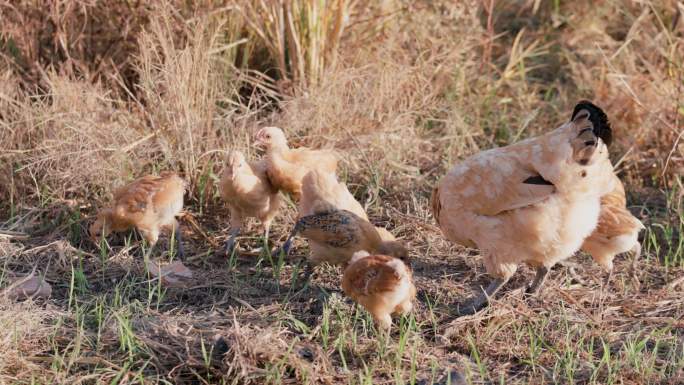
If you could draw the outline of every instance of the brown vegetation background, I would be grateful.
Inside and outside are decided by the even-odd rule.
[[[0,302],[0,361],[0,383],[186,382],[191,383],[417,383],[430,377],[436,384],[452,362],[473,383],[677,383],[682,380],[682,285],[675,280],[683,273],[682,204],[684,88],[684,4],[680,1],[546,1],[534,0],[498,1],[309,0],[161,1],[0,1],[0,231],[2,279],[37,267],[57,289],[51,300],[22,303]],[[650,227],[643,235],[646,253],[638,286],[619,278],[606,297],[592,278],[601,274],[588,260],[557,273],[541,303],[509,305],[472,321],[458,321],[450,310],[456,298],[466,296],[481,277],[479,259],[471,252],[445,243],[433,226],[426,204],[433,184],[453,163],[479,150],[504,145],[551,129],[568,119],[575,102],[587,98],[604,108],[612,122],[616,143],[610,154],[627,189],[631,209]],[[416,269],[421,301],[412,324],[400,331],[399,341],[378,343],[371,332],[342,318],[366,319],[337,296],[323,306],[305,298],[291,299],[263,282],[270,280],[287,286],[294,266],[288,261],[267,265],[263,256],[231,265],[208,257],[225,238],[226,214],[214,188],[227,149],[237,148],[257,157],[249,145],[256,130],[268,124],[283,127],[293,145],[335,148],[344,154],[343,177],[374,220],[410,242],[420,263]],[[111,197],[112,188],[143,174],[175,169],[189,181],[186,221],[195,269],[205,271],[207,286],[157,295],[140,276],[141,264],[136,247],[118,246],[107,256],[85,240],[85,229],[98,208]],[[220,364],[203,354],[216,334],[226,335],[231,344]],[[317,282],[335,292],[337,270],[322,271]],[[285,235],[294,215],[290,207],[275,234]],[[328,322],[340,338],[329,344],[320,327]],[[572,323],[563,336],[550,331]],[[314,358],[296,353],[305,345]],[[576,283],[575,270],[589,282]],[[572,353],[568,366],[557,367]]]

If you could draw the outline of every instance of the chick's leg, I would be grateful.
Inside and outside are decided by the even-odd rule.
[[[494,296],[508,280],[508,278],[495,278],[481,293],[458,307],[457,313],[462,316],[465,315],[471,315],[484,308],[489,301],[489,298]]]
[[[381,331],[385,332],[389,332],[392,325],[392,318],[390,313],[385,307],[380,304],[374,303],[373,302],[369,303],[363,304],[372,316]]]
[[[630,270],[630,274],[635,283],[639,284],[639,281],[637,271],[637,266],[639,259],[641,255],[641,244],[637,242],[631,251],[633,255],[633,259],[631,263]]]
[[[137,228],[150,246],[145,253],[146,254],[142,257],[146,259],[152,255],[152,250],[157,243],[159,239],[159,229],[155,228],[151,229],[143,228]]]
[[[270,220],[266,220],[262,222],[263,231],[263,235],[264,249],[269,250],[270,252],[269,243],[269,237],[271,221]]]
[[[548,268],[544,266],[541,266],[537,268],[535,277],[533,281],[530,286],[526,290],[526,295],[537,295],[539,292],[541,287],[545,281],[547,277],[549,272]]]
[[[303,287],[304,286],[308,285],[310,282],[315,269],[314,265],[310,263],[305,263],[304,273],[302,283]]]
[[[182,241],[182,234],[181,229],[179,224],[176,220],[173,225],[174,236],[176,244],[177,244],[177,253],[180,259],[183,260],[185,259],[185,254],[184,247]]]
[[[405,315],[411,312],[413,305],[411,301],[407,299],[396,307],[395,310],[395,314]]]
[[[232,255],[235,245],[236,237],[240,234],[242,225],[242,218],[240,214],[235,210],[231,210],[231,222],[230,220],[231,228],[229,234],[230,236],[225,245],[225,254],[228,256]]]
[[[293,229],[285,243],[282,245],[280,249],[276,250],[276,254],[283,252],[285,256],[289,255],[290,250],[292,245],[292,242],[297,233],[301,230],[302,226],[301,224],[301,220],[297,222],[297,223]]]

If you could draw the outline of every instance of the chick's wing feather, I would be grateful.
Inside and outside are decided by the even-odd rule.
[[[144,211],[147,207],[151,200],[152,195],[160,188],[158,181],[161,178],[154,176],[150,176],[149,175],[140,178],[131,183],[116,190],[114,196],[119,213],[122,209],[129,213],[135,213]]]
[[[352,213],[341,210],[307,216],[300,218],[297,225],[302,229],[300,231],[302,236],[308,239],[331,246],[341,248],[357,243],[359,237],[357,233],[359,227],[357,224],[357,219]]]
[[[158,176],[148,175],[140,178],[131,183],[116,190],[114,194],[117,210],[115,210],[115,214],[123,215],[123,213],[131,214],[140,213],[146,210],[151,203],[158,205],[166,203],[166,201],[177,199],[183,195],[185,186],[183,181],[177,174],[170,172],[165,172]]]

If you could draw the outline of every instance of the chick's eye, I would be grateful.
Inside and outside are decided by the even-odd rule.
[[[269,135],[271,134],[267,134],[265,137],[268,139],[270,139],[271,136]]]

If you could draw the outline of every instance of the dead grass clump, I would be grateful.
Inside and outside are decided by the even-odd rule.
[[[234,325],[223,338],[229,348],[223,358],[223,362],[227,369],[225,375],[229,378],[245,378],[247,383],[261,383],[265,378],[267,382],[276,384],[283,380],[270,373],[272,367],[276,367],[277,371],[287,373],[290,379],[302,383],[319,383],[329,379],[334,372],[327,361],[326,356],[317,345],[309,344],[293,339],[289,332],[282,330],[262,330],[256,327],[242,326],[235,321]]]
[[[266,91],[259,80],[233,66],[235,44],[230,33],[236,33],[236,24],[229,18],[236,17],[236,11],[232,9],[224,10],[228,15],[217,13],[188,21],[181,33],[186,37],[179,44],[173,37],[179,34],[170,10],[163,7],[159,18],[150,23],[150,28],[141,35],[138,68],[140,75],[139,92],[141,96],[140,112],[144,114],[149,128],[154,132],[159,158],[164,163],[183,172],[189,182],[190,194],[200,201],[206,200],[208,178],[214,171],[216,163],[223,163],[224,151],[230,148],[246,149],[255,121],[255,115],[262,106],[258,100]],[[250,96],[241,95],[243,85],[249,83],[254,87]],[[226,35],[226,27],[231,32]]]
[[[192,316],[172,315],[163,315],[148,311],[141,314],[128,310],[120,310],[118,317],[115,313],[108,323],[109,327],[102,337],[110,347],[116,345],[117,341],[124,343],[124,337],[136,340],[123,348],[123,352],[130,348],[149,357],[154,366],[169,379],[182,383],[193,380],[200,376],[244,384],[278,384],[284,381],[302,383],[327,383],[334,372],[326,355],[319,346],[301,339],[286,329],[276,326],[263,327],[244,324],[243,313],[238,316],[232,308],[233,315],[201,312]]]
[[[88,191],[97,195],[140,174],[169,168],[183,171],[193,189],[210,164],[223,158],[214,154],[218,150],[241,145],[247,138],[245,127],[252,115],[248,108],[236,103],[228,104],[238,89],[237,71],[219,60],[225,46],[221,33],[213,19],[200,19],[182,29],[186,36],[180,40],[173,9],[160,6],[158,17],[139,38],[139,54],[136,63],[139,80],[135,87],[139,98],[131,91],[132,101],[121,99],[99,84],[52,72],[45,73],[46,94],[35,96],[14,86],[4,86],[1,98],[7,107],[2,114],[8,118],[2,134],[4,152],[2,156],[4,188],[11,188],[14,197],[31,195],[43,202],[50,199],[83,195],[85,185]],[[226,107],[217,111],[219,104]]]
[[[36,358],[46,353],[49,348],[49,337],[54,331],[55,327],[53,323],[57,312],[46,309],[44,305],[30,301],[21,303],[16,303],[2,296],[0,300],[0,347],[0,383],[13,383],[31,378],[39,382],[49,382],[50,374]]]
[[[663,183],[670,186],[673,181],[672,176],[680,174],[684,168],[684,147],[682,143],[682,78],[684,58],[684,49],[681,38],[684,34],[681,11],[674,2],[641,2],[627,6],[617,3],[611,3],[599,8],[581,4],[571,7],[572,13],[562,40],[574,79],[580,86],[582,92],[591,95],[605,106],[616,132],[614,136],[624,155],[621,160],[626,168],[649,184]]]
[[[342,45],[344,62],[327,70],[317,84],[307,87],[305,91],[284,99],[280,104],[282,109],[270,118],[293,134],[295,143],[304,136],[308,145],[325,146],[332,143],[347,154],[346,160],[352,174],[366,185],[381,185],[390,188],[414,181],[422,172],[434,169],[434,158],[425,155],[437,151],[441,153],[446,143],[447,153],[463,150],[466,154],[473,152],[484,139],[483,131],[474,123],[473,107],[481,98],[470,93],[472,85],[479,77],[472,74],[477,64],[473,47],[477,45],[477,39],[465,32],[479,27],[475,19],[464,15],[466,4],[444,6],[453,11],[445,18],[459,20],[462,24],[443,22],[414,24],[417,18],[430,15],[432,6],[421,7],[405,12],[404,4],[388,1],[383,14],[394,19],[397,24],[389,23],[382,33],[378,33],[372,43],[364,41]],[[435,35],[457,33],[464,35],[460,41],[440,40],[422,30],[425,25]],[[365,31],[353,30],[354,36],[364,36]]]
[[[46,84],[49,89],[49,97],[37,99],[23,93],[10,110],[13,120],[9,121],[11,136],[3,145],[10,152],[1,160],[14,168],[14,178],[24,182],[14,194],[32,194],[34,199],[44,202],[54,198],[81,196],[84,184],[88,186],[91,193],[101,191],[112,184],[128,179],[141,161],[137,156],[145,156],[145,143],[139,141],[142,122],[109,97],[98,85],[83,81],[71,80],[53,73],[48,75]],[[27,189],[20,192],[22,186]]]
[[[291,83],[298,88],[317,84],[327,69],[336,63],[339,45],[346,26],[349,22],[349,13],[353,2],[348,0],[300,0],[281,2],[274,1],[270,2],[248,0],[241,3],[241,8],[246,22],[250,30],[269,54],[272,64],[277,70],[277,78],[281,80],[281,89],[285,91],[285,84]]]
[[[19,1],[0,1],[0,12],[4,16],[0,31],[0,52],[21,76],[24,85],[33,92],[36,86],[47,87],[45,69],[52,68],[66,75],[74,76],[90,82],[100,82],[108,85],[110,89],[120,90],[121,83],[132,89],[137,80],[137,76],[133,63],[138,48],[136,38],[149,20],[151,8],[146,2],[110,1],[101,4],[90,1],[60,1],[53,0],[45,2]]]

